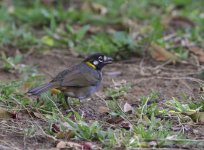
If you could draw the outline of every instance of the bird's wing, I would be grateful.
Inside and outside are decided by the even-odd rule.
[[[70,72],[64,76],[64,78],[61,83],[61,86],[73,86],[80,87],[93,86],[97,84],[99,80],[100,79],[96,77],[98,76],[94,76],[91,74],[86,72],[82,72],[79,70],[74,70]]]
[[[60,83],[62,81],[65,76],[71,72],[73,71],[71,69],[67,69],[65,70],[64,70],[61,72],[54,78],[53,79],[51,82],[55,82]]]

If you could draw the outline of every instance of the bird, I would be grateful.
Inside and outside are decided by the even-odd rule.
[[[67,105],[68,103],[67,101],[69,97],[78,99],[81,101],[89,97],[100,89],[102,80],[102,70],[105,65],[113,63],[113,58],[100,53],[96,53],[89,56],[79,63],[71,67],[66,69],[61,72],[49,82],[37,87],[31,89],[26,93],[33,95],[39,95],[53,88],[61,91],[64,95]]]

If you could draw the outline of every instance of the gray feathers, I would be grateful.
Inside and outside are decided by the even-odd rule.
[[[38,87],[32,89],[27,92],[33,95],[39,95],[44,92],[45,92],[51,88],[55,87],[54,86],[54,84],[52,83],[48,83],[44,84]]]

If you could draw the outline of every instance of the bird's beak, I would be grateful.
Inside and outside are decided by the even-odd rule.
[[[105,57],[104,63],[107,64],[111,64],[113,62],[113,58],[111,57]]]

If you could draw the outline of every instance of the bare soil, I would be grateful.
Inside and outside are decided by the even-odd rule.
[[[128,102],[137,106],[141,96],[147,95],[151,93],[152,91],[156,91],[160,93],[160,97],[158,100],[159,105],[162,105],[163,100],[169,100],[175,97],[182,101],[186,101],[186,98],[190,98],[196,100],[199,95],[199,87],[200,89],[199,79],[192,77],[198,72],[198,67],[194,65],[186,63],[186,64],[179,63],[174,65],[174,64],[165,64],[161,62],[156,62],[149,58],[144,58],[144,59],[133,56],[130,60],[126,61],[118,61],[104,68],[103,73],[104,77],[103,82],[103,88],[95,95],[90,100],[83,102],[79,107],[80,112],[85,112],[85,116],[90,120],[100,120],[101,115],[98,111],[99,106],[104,106],[104,101],[102,100],[104,97],[104,92],[107,87],[111,87],[118,83],[122,82],[126,82],[131,84],[131,88],[128,92],[123,98],[121,102],[122,103]],[[67,52],[51,51],[45,54],[32,54],[23,59],[23,63],[27,65],[33,66],[37,66],[40,72],[47,76],[45,82],[47,82],[53,78],[59,72],[68,67],[81,61],[83,58],[75,57]],[[47,148],[51,148],[55,147],[56,143],[52,139],[48,139],[41,135],[29,138],[24,138],[24,137],[19,130],[19,133],[12,132],[12,128],[11,127],[10,132],[6,131],[1,131],[0,138],[0,143],[6,147],[0,147],[0,149],[8,149],[16,147],[16,149],[28,149]],[[21,121],[16,121],[8,120],[1,122],[2,126],[6,122],[7,123],[16,128],[26,126],[31,126],[34,124],[44,123],[41,119],[36,122],[25,115]],[[21,77],[18,73],[18,75],[1,71],[0,74],[1,74],[0,79],[2,81],[9,80],[13,80],[17,79]],[[203,129],[198,125],[198,131]],[[203,133],[198,133],[198,135]]]

